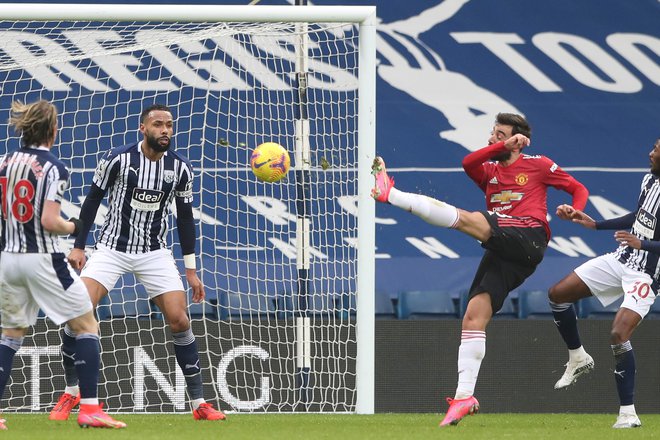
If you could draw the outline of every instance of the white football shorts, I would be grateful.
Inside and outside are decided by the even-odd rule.
[[[185,291],[183,285],[179,271],[175,263],[173,255],[169,249],[161,249],[145,253],[135,254],[120,252],[98,244],[82,270],[80,276],[94,279],[105,287],[108,292],[112,290],[120,277],[127,273],[133,273],[139,283],[144,286],[150,299],[167,292],[176,291]]]
[[[0,317],[3,328],[26,328],[35,324],[40,309],[56,324],[61,324],[86,313],[93,309],[86,287],[69,264],[64,254],[20,253],[3,252],[1,257],[0,274]]]
[[[608,306],[624,294],[624,298],[621,306],[634,311],[644,319],[655,299],[657,293],[652,290],[652,278],[646,273],[631,269],[621,263],[611,254],[606,254],[589,260],[574,270],[574,271],[604,306]]]

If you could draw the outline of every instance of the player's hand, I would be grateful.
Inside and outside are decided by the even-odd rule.
[[[530,144],[530,139],[519,133],[514,135],[507,139],[504,143],[505,148],[510,151],[518,150],[522,149]]]
[[[556,214],[560,219],[565,220],[571,220],[575,212],[575,210],[571,205],[563,204],[558,206],[556,210]]]
[[[571,221],[582,225],[583,226],[590,229],[596,229],[596,225],[595,221],[589,216],[580,210],[574,209],[570,217]]]
[[[70,252],[67,258],[72,267],[79,272],[84,266],[86,262],[86,257],[84,249],[73,248]]]
[[[621,245],[628,246],[635,249],[641,249],[641,241],[639,238],[627,231],[616,231],[614,235],[615,240],[621,244]]]
[[[187,282],[192,289],[192,300],[194,303],[198,303],[205,299],[205,292],[204,287],[202,283],[197,274],[196,269],[185,269]]]

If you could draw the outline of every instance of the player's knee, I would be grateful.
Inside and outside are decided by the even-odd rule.
[[[177,333],[187,331],[190,327],[190,323],[188,317],[186,313],[181,313],[169,318],[169,323],[170,329],[172,333]]]
[[[550,303],[559,304],[566,302],[564,299],[564,294],[561,288],[559,288],[557,284],[556,284],[549,288],[548,293],[548,299]]]
[[[610,335],[610,343],[613,345],[621,344],[629,340],[634,329],[624,323],[625,324],[614,325],[611,330]]]

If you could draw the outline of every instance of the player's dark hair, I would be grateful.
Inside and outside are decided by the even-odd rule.
[[[46,100],[40,100],[30,104],[25,104],[20,101],[14,101],[11,105],[9,124],[14,127],[15,132],[22,136],[21,142],[24,147],[45,145],[54,139],[57,122],[57,110],[55,106]]]
[[[531,127],[526,119],[522,116],[517,114],[509,113],[499,113],[496,117],[496,123],[500,125],[505,125],[512,126],[512,136],[519,133],[531,139]]]
[[[167,106],[163,104],[153,104],[143,110],[140,116],[140,124],[144,123],[145,120],[148,115],[151,111],[165,111],[171,113],[172,113],[168,106]]]

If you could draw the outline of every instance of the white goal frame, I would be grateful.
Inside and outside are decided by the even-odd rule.
[[[353,23],[359,26],[358,133],[358,221],[357,304],[356,337],[357,341],[356,394],[356,412],[360,414],[374,414],[374,363],[375,330],[374,309],[375,272],[375,205],[370,196],[371,183],[370,168],[375,155],[375,135],[376,31],[377,19],[375,6],[257,6],[183,5],[159,5],[156,10],[153,5],[125,4],[118,5],[100,4],[31,4],[5,3],[0,8],[0,20],[20,20],[43,21],[59,20],[112,21],[140,21],[231,22],[294,22],[303,23],[322,22],[327,23],[334,22]]]

